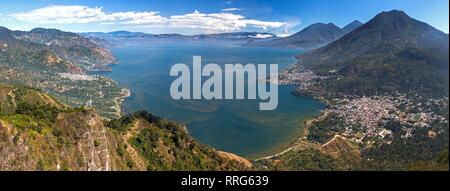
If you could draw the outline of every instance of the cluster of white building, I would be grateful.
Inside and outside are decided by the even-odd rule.
[[[59,73],[59,76],[62,78],[69,79],[75,81],[93,81],[98,80],[98,78],[94,76],[90,75],[80,74],[62,73]]]

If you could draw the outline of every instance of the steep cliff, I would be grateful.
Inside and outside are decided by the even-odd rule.
[[[164,120],[145,112],[140,112],[105,122],[93,109],[74,109],[64,105],[40,91],[23,87],[17,87],[6,85],[0,85],[0,170],[66,170],[85,171],[130,170],[245,170],[251,168],[251,163],[242,158],[236,157],[227,157],[210,147],[199,143],[190,137],[183,125]]]

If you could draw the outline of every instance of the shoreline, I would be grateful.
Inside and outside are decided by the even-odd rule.
[[[309,131],[310,125],[315,122],[322,120],[326,117],[327,117],[329,113],[325,110],[327,109],[324,109],[320,110],[319,114],[315,115],[304,120],[304,126],[301,134],[293,141],[285,146],[285,149],[283,149],[279,152],[277,152],[274,154],[268,155],[254,159],[251,160],[256,162],[258,161],[272,159],[282,155],[288,152],[293,150],[298,149],[298,143],[302,142],[303,141],[308,141],[307,138]],[[304,95],[305,96],[309,96],[316,100],[317,100],[322,103],[327,107],[330,105],[330,102],[322,96]],[[296,96],[302,96],[301,94],[297,93],[293,90],[292,94]]]
[[[310,95],[290,94],[296,97],[307,97],[312,99],[322,104],[323,104],[323,108],[316,110],[311,114],[301,119],[296,125],[297,130],[293,131],[294,136],[289,136],[284,138],[282,142],[278,144],[273,144],[273,146],[259,153],[247,155],[244,155],[245,158],[252,161],[259,161],[268,158],[273,158],[281,155],[293,150],[297,149],[299,141],[306,140],[307,134],[308,136],[309,125],[313,122],[322,118],[329,104],[326,100],[320,99],[322,98]],[[285,84],[279,86],[290,86]]]
[[[132,92],[128,89],[126,88],[122,88],[121,91],[121,96],[117,97],[115,100],[115,101],[117,105],[116,111],[115,113],[119,118],[122,117],[123,111],[123,103],[126,99],[130,97]]]
[[[297,148],[296,144],[301,140],[306,138],[308,131],[309,125],[314,121],[321,117],[323,114],[324,108],[316,111],[317,113],[313,115],[306,117],[299,122],[296,127],[300,129],[296,131],[294,136],[286,137],[286,141],[280,144],[274,146],[260,153],[252,154],[254,156],[246,156],[246,158],[251,161],[256,161],[273,158],[284,154]],[[130,89],[119,87],[121,90],[121,94],[114,99],[116,105],[114,115],[120,118],[124,113],[124,109],[123,103],[127,98],[131,97],[132,93]],[[120,65],[120,62],[116,62],[107,66],[111,67],[111,71],[93,72],[96,74],[108,78],[116,83],[118,82],[113,79],[104,75],[103,72],[112,72],[114,66]],[[319,97],[308,95],[304,96],[310,97],[322,103],[326,106],[329,103],[323,99]],[[291,93],[295,96],[301,96],[294,93],[295,89],[293,89]],[[267,81],[267,79],[258,79],[258,81]],[[296,64],[295,62],[290,65]],[[288,84],[281,84],[284,85],[290,85]],[[293,85],[299,85],[297,84],[290,84]]]
[[[309,118],[304,121],[304,126],[302,132],[302,134],[298,136],[295,140],[285,146],[285,149],[283,149],[279,152],[277,152],[274,154],[268,155],[254,159],[251,160],[257,162],[259,162],[257,161],[272,159],[287,153],[287,152],[298,149],[298,143],[302,141],[307,141],[307,138],[310,126],[313,122],[319,121],[326,117],[328,113],[324,111],[321,111],[320,113],[314,116]]]
[[[109,69],[107,70],[89,71],[86,75],[99,76],[109,79],[112,82],[116,84],[120,89],[120,95],[115,97],[113,101],[115,102],[116,106],[113,107],[115,111],[110,114],[117,116],[115,117],[119,118],[123,116],[124,110],[123,103],[127,98],[131,97],[132,93],[131,90],[120,86],[118,82],[110,77],[103,74],[106,73],[111,72],[113,71],[113,67],[118,65],[122,63],[113,55],[114,57],[114,61],[106,64],[104,65]],[[112,50],[108,48],[108,49],[111,53],[112,55]]]

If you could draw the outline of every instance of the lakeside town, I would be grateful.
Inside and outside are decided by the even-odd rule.
[[[278,79],[277,79],[273,77],[268,77],[267,82],[276,84],[281,85],[298,85],[308,83],[315,80],[319,80],[327,78],[326,76],[320,76],[309,70],[299,71],[294,72],[289,70],[286,70],[281,73],[278,74]]]
[[[130,96],[130,91],[121,87],[113,80],[105,76],[84,74],[58,73],[47,71],[36,72],[21,68],[15,67],[7,69],[2,69],[0,66],[0,80],[5,83],[14,84],[21,84],[38,89],[50,94],[65,103],[74,107],[93,107],[106,118],[113,118],[121,116],[121,104],[125,98]]]
[[[399,131],[402,139],[413,138],[415,130],[422,128],[429,128],[427,135],[432,138],[446,132],[442,127],[448,126],[449,120],[447,116],[437,108],[448,109],[449,97],[435,98],[427,98],[417,95],[408,95],[400,93],[369,96],[348,96],[344,95],[337,98],[317,97],[314,93],[322,92],[320,95],[324,95],[323,90],[317,89],[317,84],[322,80],[333,76],[339,78],[339,75],[334,71],[329,71],[330,76],[320,76],[309,70],[303,70],[298,67],[292,67],[280,73],[278,80],[272,77],[267,79],[267,82],[282,85],[298,85],[299,91],[313,92],[312,96],[322,100],[328,105],[321,115],[311,120],[315,122],[327,120],[329,116],[333,116],[333,120],[337,120],[343,126],[337,127],[333,127],[339,129],[336,134],[347,138],[358,144],[368,146],[376,143],[389,144],[393,141],[395,132],[387,127],[391,123],[397,123],[401,129],[394,131]],[[297,146],[289,147],[288,151]]]
[[[440,99],[428,99],[424,104],[415,102],[414,99],[408,98],[404,95],[399,95],[395,96],[381,96],[363,97],[350,100],[348,99],[343,99],[337,104],[329,107],[325,112],[328,113],[334,113],[338,117],[343,119],[345,126],[342,136],[352,138],[355,142],[360,143],[366,141],[365,144],[371,144],[371,142],[366,142],[372,138],[376,137],[388,143],[393,140],[393,130],[386,128],[387,124],[391,122],[396,122],[400,124],[401,129],[395,131],[401,131],[401,138],[410,138],[415,135],[412,133],[414,129],[421,128],[432,127],[432,124],[448,124],[448,118],[436,112],[431,108],[439,107],[448,108],[448,97]],[[428,131],[429,137],[435,137],[437,134],[445,132],[441,129],[438,129],[436,125],[435,128]]]

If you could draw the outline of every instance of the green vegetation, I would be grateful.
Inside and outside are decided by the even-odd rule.
[[[334,159],[330,156],[319,151],[315,149],[308,149],[300,151],[297,152],[291,151],[273,159],[269,160],[264,160],[259,163],[259,165],[263,165],[267,170],[286,171],[328,171],[339,170],[339,166]]]
[[[322,120],[317,121],[312,123],[308,128],[308,134],[307,136],[308,140],[322,144],[328,141],[343,130],[344,129],[344,125],[341,119],[334,113],[330,113]]]
[[[79,35],[56,30],[36,29],[30,32],[12,31],[0,26],[0,44],[4,44],[0,58],[0,80],[5,83],[35,87],[54,96],[63,102],[75,107],[93,106],[104,116],[113,120],[104,120],[92,109],[71,109],[38,90],[20,87],[0,85],[0,170],[233,170],[248,170],[249,168],[234,160],[225,159],[212,148],[194,141],[182,125],[165,120],[145,112],[139,112],[119,118],[118,98],[124,95],[118,85],[108,78],[93,75],[63,77],[59,73],[84,74],[88,71],[106,70],[105,64],[115,61],[109,52]],[[272,159],[259,161],[257,169],[282,170],[449,170],[448,157],[449,137],[448,124],[449,66],[448,35],[441,32],[424,23],[414,20],[399,10],[382,13],[351,33],[330,44],[299,56],[299,64],[291,72],[303,67],[327,78],[313,81],[301,90],[307,93],[327,99],[382,95],[394,96],[400,93],[410,96],[416,95],[413,102],[426,104],[421,99],[447,97],[447,107],[433,106],[424,108],[442,115],[448,122],[434,122],[418,128],[395,121],[390,121],[379,126],[393,132],[393,138],[383,142],[375,142],[376,136],[368,137],[370,143],[353,148],[353,143],[344,139],[323,145],[335,135],[343,133],[344,126],[342,119],[333,114],[311,124],[307,137],[308,144],[314,145],[300,151],[290,151]],[[417,114],[412,120],[418,120],[420,109],[413,108],[405,114]],[[404,129],[412,130],[409,136],[405,136]],[[51,41],[56,43],[48,45]]]
[[[44,122],[49,123],[54,122],[59,112],[63,111],[59,109],[54,107],[48,106],[41,106],[37,107],[29,104],[27,103],[19,103],[17,107],[17,111],[15,111],[19,114],[23,114],[29,116],[31,116],[36,119],[46,121]]]
[[[0,85],[0,137],[2,152],[18,152],[16,160],[21,162],[21,166],[11,162],[8,169],[65,170],[85,170],[87,163],[86,154],[92,148],[101,153],[106,148],[110,149],[114,169],[141,170],[248,170],[249,168],[236,161],[222,158],[211,147],[199,143],[191,138],[182,125],[167,121],[144,111],[133,113],[118,119],[103,121],[92,110],[80,108],[76,109],[68,108],[47,95],[37,90],[21,87]],[[433,124],[432,127],[416,129],[413,133],[414,137],[407,139],[401,139],[400,123],[388,122],[384,127],[393,131],[395,138],[391,144],[384,144],[363,150],[361,154],[362,159],[360,163],[354,164],[346,164],[323,151],[315,149],[308,149],[296,152],[292,151],[270,160],[259,161],[256,169],[283,170],[345,170],[350,165],[352,170],[448,170],[448,152],[441,152],[448,150],[448,132],[440,133],[435,137],[430,137],[428,132],[438,127],[447,124]],[[308,139],[318,143],[326,142],[342,129],[339,118],[333,115],[329,115],[322,120],[312,123],[309,134]],[[103,124],[108,127],[107,136],[102,133]],[[137,151],[138,155],[134,157],[130,149]],[[30,153],[23,150],[25,145],[29,148]],[[85,145],[80,151],[76,145]],[[442,110],[444,114],[448,115],[448,110]],[[12,126],[14,133],[7,129]],[[13,139],[6,138],[16,134]],[[99,158],[107,156],[102,153]]]
[[[313,89],[319,89],[327,95],[345,95],[360,96],[381,95],[399,92],[407,94],[417,94],[429,97],[437,97],[448,96],[449,88],[449,40],[448,35],[425,23],[415,20],[401,11],[395,10],[381,13],[354,31],[328,45],[298,56],[300,64],[295,67],[302,67],[312,70],[317,74],[326,75],[330,77],[317,83]],[[332,73],[329,71],[337,71]]]
[[[0,97],[3,97],[3,100],[0,100],[1,105],[0,110],[0,117],[6,117],[19,127],[23,127],[28,126],[24,124],[30,124],[43,125],[47,126],[55,121],[58,113],[65,110],[65,106],[55,101],[50,97],[44,94],[38,90],[32,89],[28,89],[24,87],[16,87],[4,85],[0,85]]]
[[[124,140],[129,142],[132,147],[139,151],[140,155],[146,162],[146,169],[154,171],[165,170],[229,170],[246,169],[243,165],[236,162],[219,157],[215,150],[208,146],[199,143],[191,138],[184,127],[179,124],[161,119],[145,111],[140,111],[120,118],[112,120],[106,123],[108,127],[114,129],[126,134],[129,133],[137,134],[129,140]],[[117,154],[123,157],[127,148],[123,145],[119,145],[116,150]],[[127,166],[133,168],[135,164],[131,160],[126,160]]]
[[[441,170],[448,170],[448,149],[449,143],[448,132],[439,134],[437,137],[429,137],[427,134],[429,130],[428,128],[416,129],[413,137],[408,139],[403,139],[399,138],[394,140],[391,144],[387,144],[371,148],[363,151],[362,156],[364,162],[357,166],[355,169],[372,170],[437,170],[437,166]]]
[[[191,138],[185,128],[180,124],[164,120],[145,111],[133,113],[118,119],[104,120],[92,109],[80,108],[73,109],[61,104],[46,94],[34,89],[4,85],[0,85],[0,162],[0,170],[246,170],[250,168],[235,160],[222,157],[211,147],[199,143]]]
[[[412,171],[449,171],[449,164],[448,147],[447,149],[441,152],[438,157],[434,160],[424,161],[416,162],[411,164],[405,165],[407,170]]]
[[[368,96],[391,96],[395,98],[403,94],[409,102],[396,108],[400,112],[413,117],[405,121],[388,121],[380,120],[377,127],[392,131],[392,136],[371,136],[359,134],[364,140],[360,143],[361,157],[361,162],[351,165],[351,170],[448,170],[448,162],[437,162],[448,160],[443,151],[448,150],[448,106],[449,84],[449,36],[425,23],[415,20],[401,11],[395,10],[381,13],[351,33],[325,46],[298,56],[298,64],[289,70],[294,71],[310,70],[326,78],[312,81],[305,86],[301,87],[294,93],[316,96],[328,101],[330,107],[337,106],[336,100],[353,99]],[[329,115],[325,119],[312,123],[308,133],[307,140],[322,144],[329,140],[336,134],[343,134],[345,129],[356,131],[365,127],[348,127],[343,124],[344,119],[340,119],[334,115]],[[410,123],[420,119],[419,113],[439,116],[440,120],[434,119],[428,119],[428,124]],[[361,111],[356,107],[355,112]]]
[[[146,111],[139,111],[132,114],[129,114],[117,119],[113,119],[105,122],[106,126],[113,129],[121,131],[127,131],[135,120],[141,118],[146,120],[151,123],[161,123],[162,119],[151,114]]]
[[[346,76],[343,78],[332,78],[319,82],[320,86],[327,92],[337,92],[345,94],[362,96],[379,95],[385,93],[392,94],[398,92],[406,93],[412,95],[417,93],[429,97],[439,97],[448,95],[448,65],[446,69],[444,63],[448,63],[448,60],[434,60],[437,58],[441,58],[446,56],[433,55],[429,50],[406,50],[388,58],[381,58],[378,55],[374,56],[361,57],[353,59],[350,64],[339,70],[339,74]]]
[[[119,117],[120,113],[120,108],[118,99],[124,96],[121,88],[112,80],[107,77],[88,75],[88,71],[108,70],[107,64],[114,63],[115,61],[110,52],[88,39],[76,34],[50,29],[36,29],[29,32],[13,31],[0,26],[0,44],[7,46],[2,47],[0,57],[0,82],[20,86],[27,86],[39,89],[55,97],[62,102],[73,107],[83,107],[87,105],[94,107],[103,116],[109,118]],[[94,78],[93,80],[79,79],[60,76],[61,73],[79,74]],[[0,108],[5,107],[0,104]]]
[[[0,132],[0,170],[106,170],[107,166],[105,162],[107,157],[107,143],[100,117],[92,110],[80,108],[76,109],[68,108],[46,94],[34,89],[23,87],[17,87],[0,84]]]

